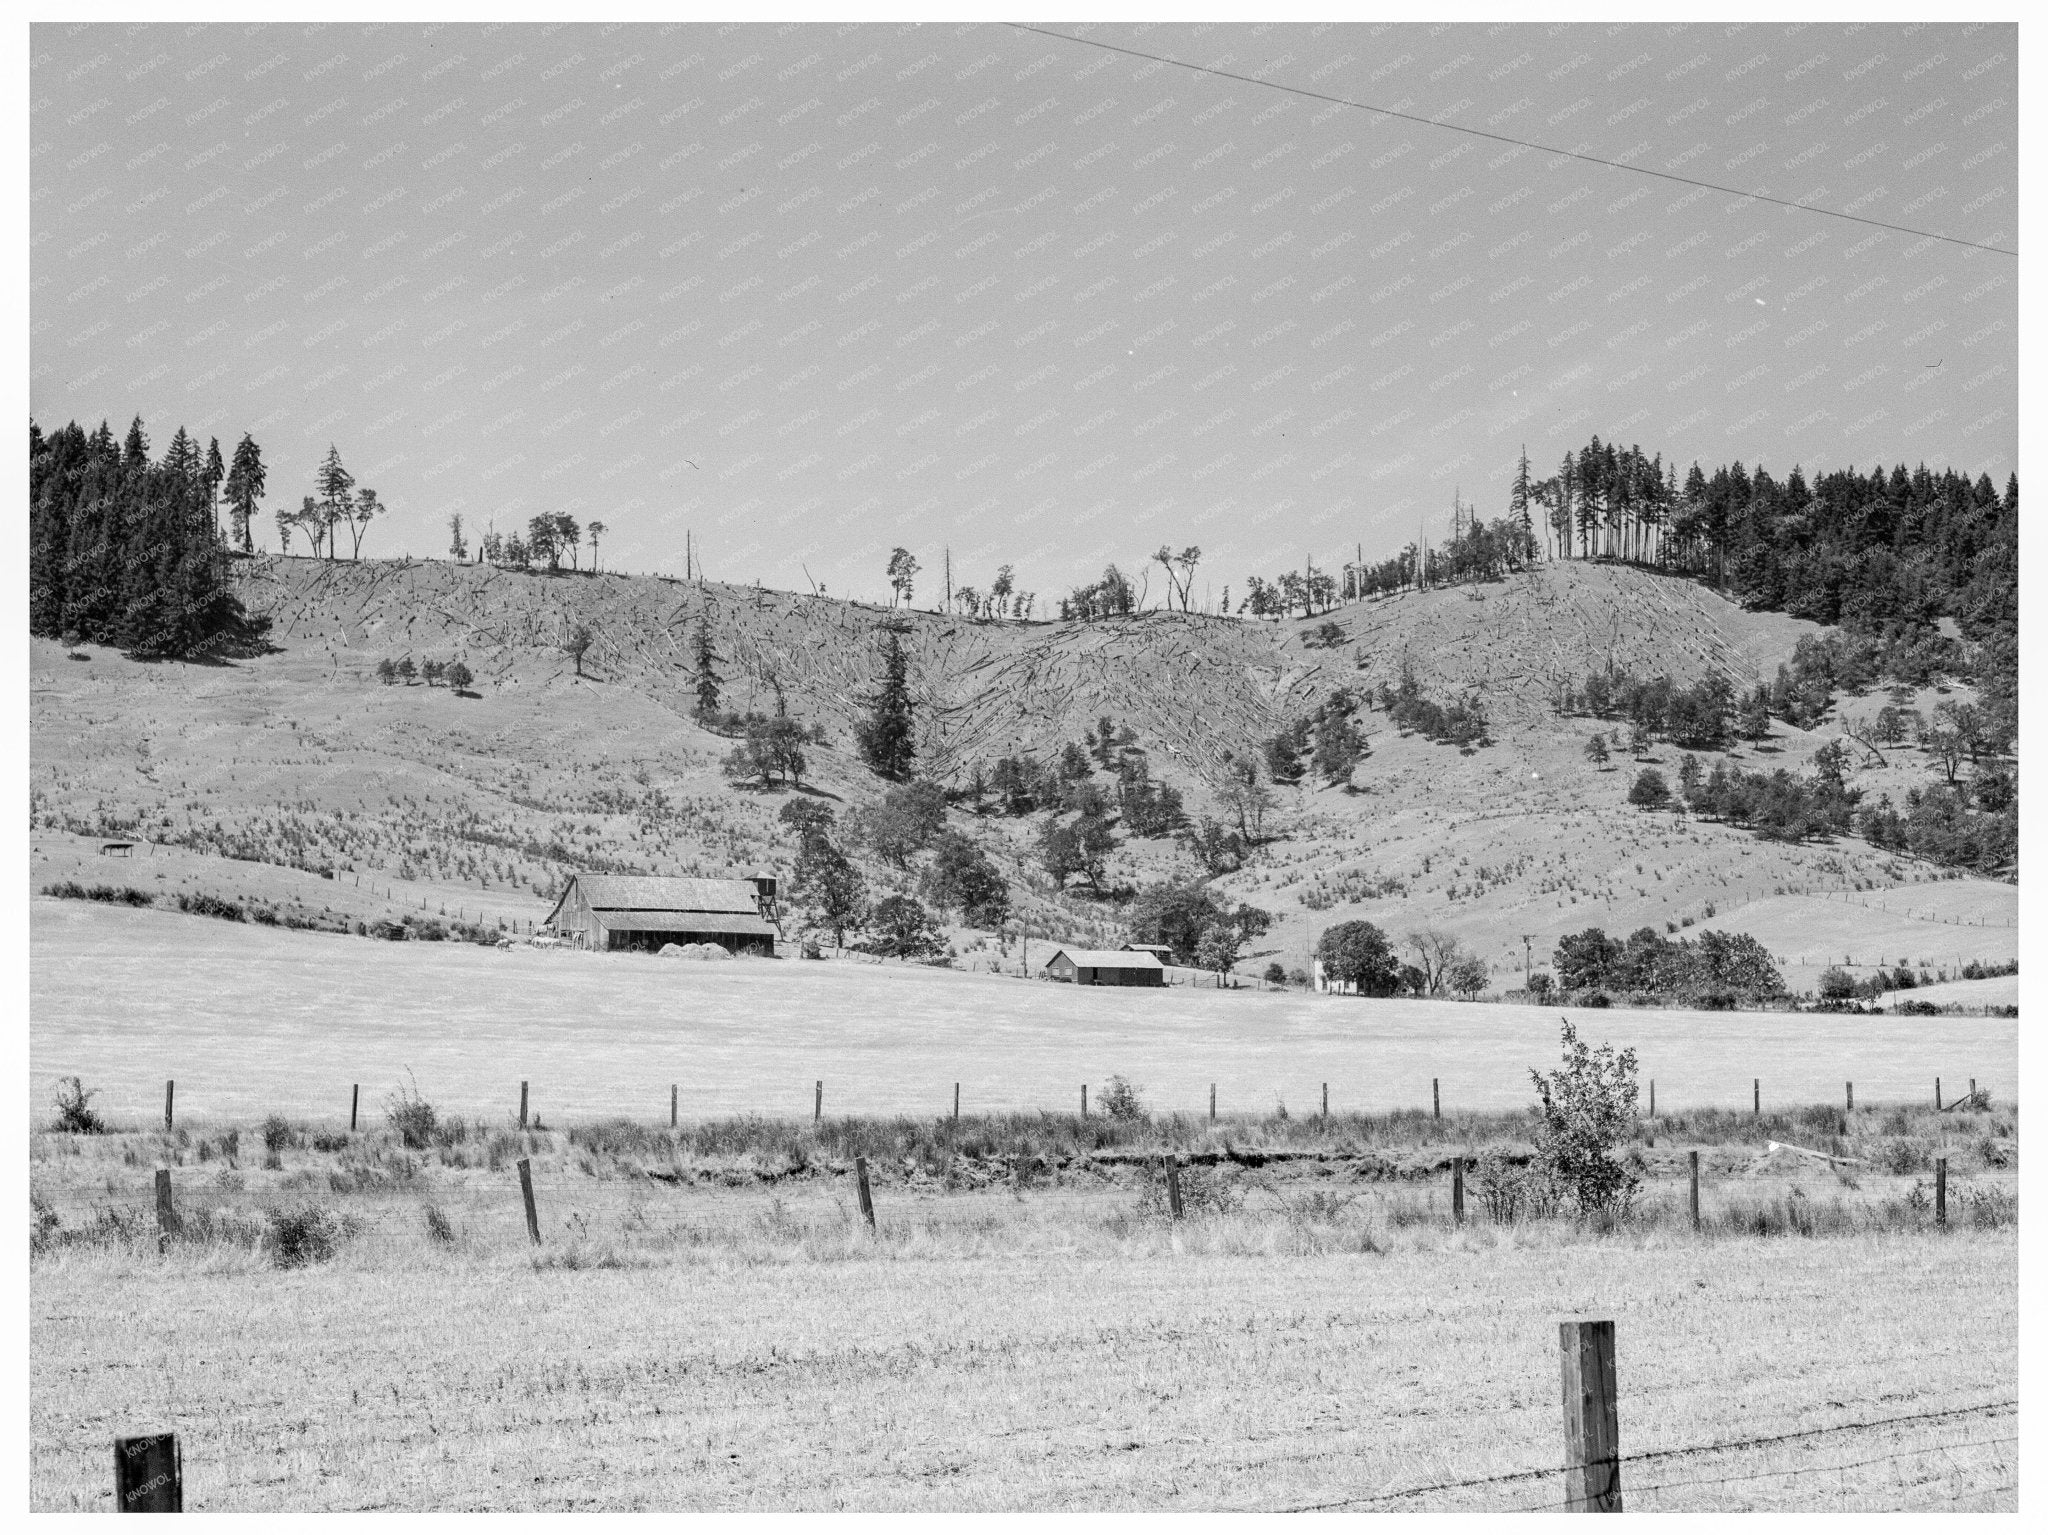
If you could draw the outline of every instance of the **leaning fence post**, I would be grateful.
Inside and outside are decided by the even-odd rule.
[[[1945,1226],[1947,1219],[1947,1200],[1946,1196],[1947,1184],[1948,1158],[1942,1157],[1935,1160],[1935,1216],[1937,1225]]]
[[[875,1230],[876,1222],[865,1156],[855,1156],[856,1185],[859,1210],[871,1233]]]
[[[182,1512],[182,1459],[175,1432],[143,1436],[117,1437],[114,1442],[115,1498],[117,1512]]]
[[[1464,1172],[1465,1160],[1461,1155],[1452,1159],[1452,1210],[1454,1223],[1462,1225],[1464,1221]]]
[[[350,1126],[351,1134],[357,1131],[360,1084],[352,1084]]]
[[[1560,1324],[1562,1390],[1566,1446],[1565,1469],[1565,1506],[1568,1511],[1621,1513],[1614,1338],[1613,1320],[1566,1321]]]
[[[167,1079],[166,1084],[164,1107],[164,1127],[166,1131],[172,1130],[174,1123],[173,1107],[174,1103],[174,1080]]]
[[[519,1129],[526,1129],[528,1122],[528,1082],[522,1079],[520,1093],[520,1104],[518,1118]]]
[[[156,1170],[154,1178],[159,1251],[161,1255],[165,1251],[176,1220],[173,1202],[171,1172],[166,1166]]]
[[[1654,1120],[1656,1116],[1656,1091],[1654,1079],[1649,1079],[1649,1107],[1648,1112],[1649,1118]]]
[[[1689,1205],[1691,1225],[1696,1232],[1701,1226],[1699,1188],[1699,1153],[1696,1149],[1689,1152]]]
[[[529,1159],[521,1158],[517,1164],[526,1221],[531,1240],[536,1246],[541,1243],[536,1204]]]
[[[1176,1221],[1182,1220],[1184,1213],[1182,1191],[1177,1158],[1169,1154],[1166,1160],[1166,1175],[1168,1199],[1171,1218]]]

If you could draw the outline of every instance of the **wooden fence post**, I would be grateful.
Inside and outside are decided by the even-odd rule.
[[[670,1124],[672,1130],[679,1126],[679,1084],[671,1083],[671,1111]]]
[[[1853,1081],[1845,1081],[1845,1101],[1846,1107],[1845,1112],[1854,1113],[1854,1102]]]
[[[1212,1083],[1209,1096],[1209,1119],[1212,1124],[1216,1122],[1217,1116],[1217,1091],[1216,1084]]]
[[[352,1084],[350,1126],[350,1132],[355,1134],[358,1124],[358,1116],[360,1084]]]
[[[1329,1104],[1328,1085],[1326,1081],[1321,1084],[1321,1117],[1323,1121],[1327,1122],[1329,1115]]]
[[[182,1459],[175,1432],[143,1436],[117,1437],[114,1442],[115,1499],[117,1512],[182,1512]]]
[[[1464,1180],[1465,1158],[1457,1155],[1452,1162],[1452,1210],[1454,1223],[1462,1225],[1465,1217],[1464,1206]]]
[[[1088,1118],[1088,1092],[1087,1083],[1082,1083],[1080,1091],[1080,1112],[1083,1119]]]
[[[521,1130],[526,1129],[528,1122],[528,1091],[529,1085],[527,1081],[522,1080],[520,1094],[520,1104],[518,1118],[518,1125]]]
[[[1755,1078],[1753,1082],[1753,1116],[1760,1117],[1761,1110],[1760,1103],[1760,1078]]]
[[[1699,1188],[1699,1153],[1696,1149],[1689,1152],[1689,1208],[1692,1228],[1697,1232],[1701,1226]]]
[[[526,1221],[531,1240],[536,1246],[541,1243],[536,1204],[529,1159],[521,1158],[517,1164]]]
[[[1935,1213],[1937,1226],[1945,1226],[1947,1221],[1947,1200],[1946,1196],[1947,1184],[1948,1158],[1942,1157],[1935,1160]]]
[[[1649,1079],[1649,1117],[1654,1120],[1656,1116],[1656,1091],[1654,1079]]]
[[[1612,1320],[1563,1321],[1560,1331],[1565,1442],[1565,1507],[1570,1512],[1621,1512],[1623,1507],[1620,1487],[1614,1337]]]
[[[166,1251],[169,1238],[175,1228],[176,1220],[173,1202],[171,1172],[166,1166],[156,1170],[154,1180],[159,1249],[160,1255]]]
[[[1938,1112],[1942,1107],[1942,1101],[1941,1080],[1937,1075],[1934,1086],[1934,1104]],[[168,1124],[168,1111],[167,1113],[167,1126]]]
[[[814,1125],[822,1123],[822,1105],[823,1083],[821,1078],[815,1081],[814,1096]]]
[[[956,1125],[960,1115],[960,1084],[957,1080],[954,1085],[952,1119]]]
[[[856,1185],[859,1210],[871,1233],[876,1229],[876,1222],[866,1161],[863,1156],[855,1156]]]
[[[164,1113],[164,1127],[166,1131],[172,1130],[174,1125],[173,1109],[174,1105],[174,1081],[167,1079],[166,1083]]]
[[[1440,1086],[1439,1079],[1433,1077],[1432,1086],[1433,1119],[1441,1119],[1440,1094]]]
[[[1184,1214],[1183,1198],[1177,1158],[1169,1154],[1166,1160],[1166,1174],[1168,1199],[1171,1218],[1175,1221],[1180,1221]]]

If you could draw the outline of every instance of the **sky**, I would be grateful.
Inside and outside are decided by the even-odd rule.
[[[30,33],[30,404],[42,426],[143,418],[157,453],[180,424],[223,448],[253,433],[271,469],[258,546],[278,547],[270,508],[299,502],[330,444],[389,511],[364,539],[364,556],[444,556],[450,515],[505,532],[546,511],[602,522],[605,568],[682,574],[687,530],[711,578],[885,599],[888,551],[901,544],[922,563],[917,600],[933,601],[949,550],[954,582],[985,587],[1001,563],[1045,606],[1113,561],[1132,571],[1162,544],[1202,548],[1196,599],[1286,568],[1383,557],[1448,527],[1454,494],[1496,517],[1522,448],[1542,473],[1595,433],[1686,464],[1952,466],[2005,482],[2017,444],[2017,29],[1991,25],[1049,25],[965,25],[37,25]]]

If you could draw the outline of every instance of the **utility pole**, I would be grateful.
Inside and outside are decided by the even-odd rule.
[[[1531,951],[1530,947],[1532,935],[1524,934],[1523,939],[1525,947],[1525,991],[1527,990],[1531,976]]]
[[[950,613],[952,601],[952,584],[950,570],[950,547],[946,546],[944,552],[944,562],[945,610]]]

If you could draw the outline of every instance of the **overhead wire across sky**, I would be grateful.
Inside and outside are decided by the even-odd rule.
[[[1896,232],[2014,257],[2018,251],[1927,230],[1914,228],[1750,190],[1728,186],[1490,131],[1365,103],[1301,87],[1219,69],[1098,40],[1020,23],[1005,23],[1016,30],[1083,45],[1204,74],[1444,130],[1508,144],[1605,167]]]

